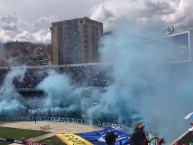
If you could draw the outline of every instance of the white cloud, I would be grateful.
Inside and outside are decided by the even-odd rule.
[[[13,0],[1,0],[1,4],[0,6],[1,12],[0,10],[0,15],[5,15],[9,13],[13,13],[18,16],[21,17],[26,20],[29,21],[33,22],[34,21],[40,17],[43,16],[47,17],[51,15],[57,15],[61,20],[64,19],[71,19],[71,18],[87,16],[90,8],[97,4],[98,4],[105,1],[106,0],[14,0],[14,3]]]
[[[170,1],[164,0],[138,0],[134,1],[130,0],[126,1],[118,0],[107,0],[107,1],[92,8],[91,13],[91,18],[94,19],[104,22],[105,28],[106,30],[111,29],[111,28],[116,21],[122,19],[120,18],[126,19],[126,18],[131,21],[147,22],[149,21],[150,23],[154,22],[158,22],[165,24],[165,25],[170,24],[174,25],[177,29],[182,30],[187,29],[191,29],[193,20],[193,15],[191,12],[193,1],[191,0],[174,0]]]
[[[30,32],[26,31],[22,31],[21,33],[17,34],[14,38],[15,41],[33,41],[32,36],[32,34]]]
[[[49,27],[50,29],[51,22],[58,20],[56,16],[42,17],[41,17],[36,20],[31,24],[21,18],[17,17],[12,14],[10,14],[5,16],[0,17],[0,40],[1,42],[14,41],[28,41],[36,43],[37,42],[46,43],[50,43],[51,41],[51,37]]]
[[[39,18],[33,22],[32,26],[34,31],[38,31],[42,29],[46,29],[50,27],[52,22],[56,21],[59,19],[55,16],[43,17],[43,16]]]
[[[170,24],[175,26],[175,30],[181,31],[187,29],[192,29],[193,17],[191,7],[193,4],[193,0],[170,0],[172,1],[164,0],[129,0],[125,1],[121,0],[79,0],[81,1],[73,0],[70,1],[66,0],[58,0],[54,1],[50,0],[36,0],[32,1],[28,0],[17,0],[13,4],[13,0],[1,0],[0,10],[1,8],[0,17],[0,39],[5,42],[8,40],[24,39],[28,40],[50,42],[50,32],[48,32],[51,22],[80,17],[82,17],[90,14],[90,16],[92,19],[100,21],[104,23],[104,29],[107,30],[114,28],[115,25],[121,21],[123,23],[135,22],[146,25],[150,23],[160,24],[158,27],[162,27],[165,25]]]
[[[165,15],[163,18],[163,20],[169,23],[171,23],[177,27],[177,28],[181,30],[186,29],[192,29],[193,27],[192,25],[193,21],[193,16],[192,9],[193,1],[191,0],[180,0],[179,2],[174,5],[175,9],[175,12],[170,14],[171,15]]]
[[[37,32],[32,34],[33,37],[35,42],[48,43],[50,43],[51,35],[50,31],[48,28],[47,30],[45,29],[43,30],[41,30]]]
[[[8,15],[0,17],[0,23],[1,21],[0,26],[0,27],[5,30],[14,31],[16,31],[17,30],[16,25],[18,22],[18,18],[13,16],[14,15]]]
[[[13,40],[12,39],[10,35],[5,32],[7,31],[1,30],[0,31],[0,42],[5,42]]]

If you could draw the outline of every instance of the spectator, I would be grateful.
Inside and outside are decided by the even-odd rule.
[[[105,140],[107,144],[108,145],[115,145],[116,139],[118,136],[118,135],[113,132],[107,132],[105,136]]]
[[[165,143],[164,138],[162,138],[158,140],[158,144],[156,145],[162,145],[160,144]]]
[[[145,126],[141,123],[137,123],[135,126],[135,130],[133,134],[131,135],[130,140],[130,144],[133,145],[148,145],[149,141],[150,142],[146,137],[146,131],[145,133],[144,128]],[[156,145],[162,145],[160,144],[164,143],[164,139],[162,138],[158,140],[158,144]]]
[[[33,118],[36,125],[36,115],[33,116]]]
[[[137,123],[135,126],[135,130],[133,134],[131,135],[130,140],[130,144],[133,145],[148,145],[149,141],[147,140],[145,131],[144,130],[144,125],[141,123]]]

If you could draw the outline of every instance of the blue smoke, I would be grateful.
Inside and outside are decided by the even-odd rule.
[[[11,115],[15,114],[16,115],[20,115],[19,112],[22,109],[26,107],[20,102],[21,97],[17,90],[13,84],[14,79],[17,79],[18,81],[22,81],[24,77],[26,71],[26,67],[24,66],[25,67],[12,68],[5,78],[3,84],[0,88],[0,114],[3,115]]]
[[[78,110],[81,106],[80,107],[81,101],[81,90],[82,89],[73,87],[70,83],[70,81],[69,77],[65,74],[59,74],[52,70],[51,69],[48,73],[48,77],[45,78],[38,86],[38,88],[45,91],[46,93],[46,98],[47,99],[43,100],[42,105],[44,108],[56,107],[61,106],[59,107],[64,108],[70,110]]]
[[[125,27],[124,32],[122,26],[122,29],[115,30],[113,34],[105,37],[102,41],[101,56],[101,60],[104,62],[111,62],[113,66],[113,76],[115,80],[113,84],[109,86],[107,92],[103,96],[100,104],[89,110],[90,114],[99,115],[105,112],[110,112],[114,115],[124,116],[124,114],[130,114],[130,116],[137,114],[139,115],[149,130],[154,130],[161,136],[165,137],[167,142],[175,138],[186,130],[188,124],[183,118],[187,113],[192,112],[191,102],[193,101],[192,97],[193,93],[192,88],[192,63],[172,64],[170,62],[174,52],[172,52],[173,47],[172,42],[163,41],[162,43],[145,42],[148,40],[142,35],[147,32],[140,28],[141,32],[139,33],[135,31],[135,27]]]

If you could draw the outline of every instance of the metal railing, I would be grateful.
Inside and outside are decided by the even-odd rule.
[[[149,145],[153,145],[151,144],[156,145],[158,144],[158,142],[159,138],[156,136],[152,138],[148,141],[150,141]]]

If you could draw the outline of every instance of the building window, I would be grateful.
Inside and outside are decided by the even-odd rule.
[[[86,38],[84,41],[84,43],[86,43],[87,45],[88,42]]]
[[[88,33],[88,30],[86,29],[84,29],[84,33]]]
[[[84,48],[88,48],[88,44],[86,43],[84,43]]]
[[[84,38],[88,37],[88,34],[86,33],[84,33]]]

